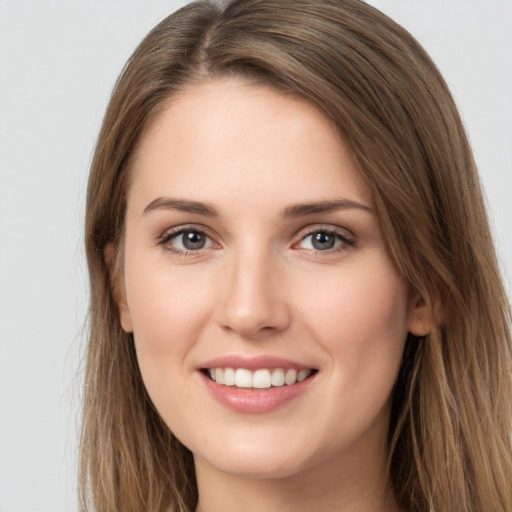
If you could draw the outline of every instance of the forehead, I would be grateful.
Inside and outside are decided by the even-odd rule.
[[[279,189],[283,201],[297,202],[313,200],[330,200],[337,194],[368,203],[372,202],[369,191],[348,148],[329,119],[309,103],[266,87],[252,85],[238,79],[218,79],[187,88],[171,99],[166,107],[146,130],[138,146],[132,168],[133,175],[129,196],[142,196],[148,202],[156,195],[168,194],[177,197],[194,195],[194,199],[212,202],[231,201],[250,190],[252,197],[262,198]]]

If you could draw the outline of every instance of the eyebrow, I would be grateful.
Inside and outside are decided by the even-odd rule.
[[[219,212],[213,205],[206,203],[196,201],[179,199],[163,197],[159,197],[148,204],[143,212],[143,216],[157,210],[178,210],[183,212],[201,215],[209,217],[219,217]]]
[[[367,205],[348,199],[339,199],[337,200],[331,200],[311,203],[297,204],[286,208],[283,213],[283,218],[295,218],[315,214],[330,213],[338,210],[357,209],[371,213],[373,213],[373,209]]]
[[[357,209],[371,213],[373,213],[373,209],[364,204],[348,199],[340,199],[336,200],[332,200],[309,203],[302,203],[290,206],[285,209],[282,214],[282,218],[296,218],[315,214],[330,213],[338,210]],[[143,216],[157,210],[174,210],[211,217],[220,217],[219,211],[212,204],[197,201],[164,197],[159,197],[149,203],[143,211]]]

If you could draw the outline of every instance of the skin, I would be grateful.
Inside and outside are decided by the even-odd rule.
[[[118,303],[122,327],[133,334],[142,375],[151,398],[170,429],[194,453],[199,491],[198,511],[369,511],[398,510],[392,494],[384,483],[391,390],[398,371],[408,331],[421,336],[429,329],[428,316],[423,300],[410,291],[388,255],[369,192],[347,148],[329,121],[316,109],[304,101],[232,78],[198,84],[179,93],[146,131],[137,150],[127,204],[123,275],[118,278]],[[199,367],[210,358],[231,355],[277,355],[318,370],[305,392],[275,410],[261,414],[246,414],[226,408],[207,393]],[[349,200],[348,206],[325,211],[284,216],[294,205]],[[182,252],[183,237],[175,232],[184,227],[207,234],[204,248]],[[216,216],[172,207],[167,198],[204,203],[215,210]],[[310,234],[334,230],[335,247],[315,251]]]

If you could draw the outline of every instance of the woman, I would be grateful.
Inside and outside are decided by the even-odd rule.
[[[91,312],[81,464],[83,509],[89,503],[99,511],[333,510],[432,511],[507,511],[512,506],[510,310],[500,279],[472,153],[450,93],[431,60],[409,34],[376,10],[357,0],[234,0],[220,6],[213,2],[194,2],[163,21],[141,42],[119,79],[104,120],[92,166],[88,192],[86,240],[91,283]]]

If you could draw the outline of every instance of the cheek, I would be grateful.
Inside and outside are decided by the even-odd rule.
[[[407,333],[407,288],[391,266],[372,266],[360,271],[353,267],[348,273],[341,270],[337,279],[334,275],[315,295],[315,302],[304,296],[308,316],[304,330],[309,330],[318,344],[329,357],[325,373],[332,393],[323,395],[320,407],[323,412],[317,418],[325,418],[333,432],[333,443],[354,441],[363,432],[372,430],[370,426],[379,424],[386,430],[388,421],[390,398],[400,365]]]
[[[127,300],[133,326],[134,339],[140,371],[146,388],[155,405],[167,422],[174,422],[175,411],[182,410],[184,403],[193,403],[193,397],[186,381],[187,376],[194,371],[187,357],[199,338],[209,317],[214,299],[211,292],[211,288],[205,281],[208,275],[198,275],[198,271],[169,265],[158,261],[142,262],[135,251],[125,263],[126,289]],[[169,391],[173,389],[180,391],[175,393]]]
[[[211,287],[207,282],[208,276],[198,274],[198,269],[172,266],[163,259],[151,259],[135,251],[127,254],[125,265],[126,294],[133,327],[134,339],[138,362],[144,384],[153,402],[166,422],[174,425],[177,420],[181,421],[180,417],[176,418],[176,411],[183,411],[185,405],[190,408],[194,401],[186,379],[195,369],[191,366],[188,356],[199,338],[209,315],[213,302]]]
[[[359,381],[363,390],[368,385],[383,385],[385,380],[391,388],[398,371],[407,334],[407,322],[408,310],[407,287],[386,257],[372,259],[371,264],[351,267],[341,267],[323,278],[317,274],[310,284],[316,292],[302,293],[302,314],[307,328],[330,356],[332,365],[340,370],[336,372],[345,383]]]
[[[322,288],[320,281],[315,279],[315,293],[309,293],[304,296],[305,311],[304,315],[323,329],[328,338],[332,338],[345,333],[357,334],[358,338],[364,336],[364,332],[380,332],[383,337],[392,332],[407,332],[407,292],[405,287],[396,275],[359,275],[356,271],[341,275],[339,279],[331,276]]]
[[[146,348],[158,355],[162,352],[185,350],[187,346],[201,330],[207,320],[214,301],[207,279],[209,275],[185,267],[181,268],[156,262],[144,265],[137,265],[137,259],[131,265],[127,261],[126,270],[126,294],[135,336],[141,351]]]

